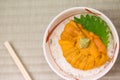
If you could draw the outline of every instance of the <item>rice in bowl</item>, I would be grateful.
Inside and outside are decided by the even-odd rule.
[[[95,79],[99,77],[99,75],[103,75],[103,73],[105,74],[106,72],[105,71],[108,69],[110,69],[109,65],[110,66],[114,64],[112,63],[111,63],[115,54],[115,48],[117,44],[115,40],[114,39],[113,33],[112,31],[109,35],[109,43],[107,49],[109,58],[111,59],[108,61],[103,65],[97,68],[96,68],[89,70],[86,71],[74,68],[66,61],[64,57],[61,49],[59,44],[58,43],[59,37],[60,39],[60,34],[61,34],[65,26],[68,22],[68,21],[73,20],[74,15],[75,16],[79,16],[81,12],[82,13],[93,14],[95,13],[91,13],[88,11],[82,11],[79,13],[74,14],[76,15],[71,14],[73,15],[66,17],[68,18],[63,19],[56,24],[56,26],[52,26],[53,28],[49,30],[48,29],[48,34],[45,40],[47,44],[46,45],[47,50],[48,48],[47,52],[48,51],[50,55],[48,55],[52,58],[49,58],[54,60],[52,60],[54,64],[56,67],[51,66],[54,71],[56,71],[53,69],[58,69],[58,72],[59,70],[62,75],[63,73],[62,77],[65,77],[63,78],[71,80],[73,79],[88,80]],[[48,63],[51,65],[52,63],[51,61],[51,64],[47,58]],[[101,17],[103,19],[104,19],[103,16],[98,16]],[[87,9],[83,7],[82,9],[86,10],[84,9]],[[57,74],[61,76],[59,73]],[[110,26],[109,23],[108,26]],[[111,28],[110,29],[111,31]]]

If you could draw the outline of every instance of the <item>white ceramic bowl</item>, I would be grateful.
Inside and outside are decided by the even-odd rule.
[[[111,69],[115,62],[117,58],[119,49],[119,40],[117,32],[114,25],[113,24],[110,20],[109,18],[99,11],[98,10],[86,7],[73,7],[75,8],[71,8],[64,11],[59,14],[51,21],[46,30],[44,35],[43,44],[43,49],[45,58],[47,61],[47,62],[53,71],[61,77],[68,80],[93,80],[97,79],[103,76]],[[103,70],[96,74],[92,75],[88,77],[87,76],[85,77],[81,77],[77,78],[74,76],[70,76],[70,74],[65,73],[62,69],[61,70],[59,66],[58,68],[59,63],[57,63],[53,55],[52,54],[50,46],[50,37],[56,28],[61,22],[70,17],[78,14],[84,14],[82,13],[92,14],[96,15],[100,17],[106,22],[109,27],[111,31],[111,33],[113,37],[113,50],[112,54],[113,54],[111,58],[110,62]]]

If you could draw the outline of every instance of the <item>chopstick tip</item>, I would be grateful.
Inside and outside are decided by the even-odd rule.
[[[4,44],[5,45],[9,44],[9,41],[5,41]]]

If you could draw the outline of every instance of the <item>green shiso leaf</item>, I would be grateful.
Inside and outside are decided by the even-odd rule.
[[[108,38],[109,38],[108,34],[110,33],[107,23],[100,18],[100,17],[94,15],[90,15],[86,14],[88,15],[81,15],[80,18],[74,17],[74,21],[82,25],[84,29],[85,29],[94,33],[99,36],[105,45],[107,46],[109,42]]]

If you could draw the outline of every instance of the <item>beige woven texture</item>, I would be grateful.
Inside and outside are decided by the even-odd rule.
[[[85,6],[95,8],[101,11],[109,17],[113,22],[117,30],[119,35],[120,35],[120,0],[0,0],[0,80],[25,80],[17,67],[12,59],[10,55],[6,49],[3,44],[5,40],[11,41],[11,42],[22,61],[34,80],[64,80],[58,76],[51,70],[46,61],[44,57],[42,47],[43,37],[45,30],[52,19],[59,13],[64,10],[72,7]],[[115,64],[111,70],[103,77],[98,80],[120,80],[120,53]]]

